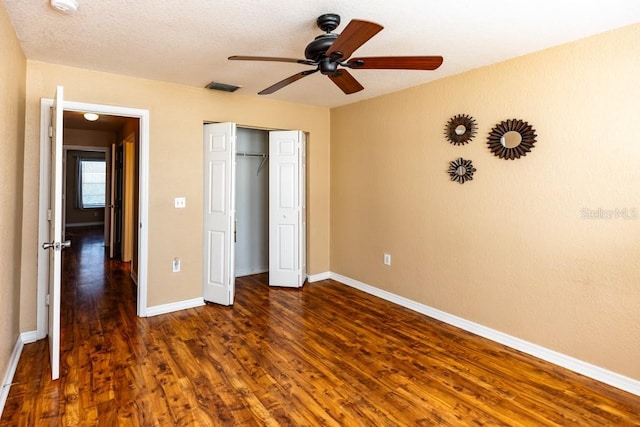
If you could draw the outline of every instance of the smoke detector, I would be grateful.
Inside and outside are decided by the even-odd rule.
[[[55,9],[66,14],[70,14],[76,12],[78,8],[78,0],[51,0],[51,6]]]

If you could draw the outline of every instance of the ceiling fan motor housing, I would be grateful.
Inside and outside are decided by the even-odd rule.
[[[331,46],[338,36],[339,35],[330,33],[340,25],[340,16],[332,13],[324,14],[317,18],[316,25],[326,33],[316,37],[312,42],[308,44],[305,50],[305,57],[310,60],[318,62],[322,60],[326,52]]]
[[[305,57],[310,60],[315,61],[320,61],[324,56],[326,52],[331,46],[338,36],[337,34],[326,33],[315,38],[312,42],[308,44],[305,50]]]

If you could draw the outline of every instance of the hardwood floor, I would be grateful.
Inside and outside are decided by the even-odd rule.
[[[601,426],[640,425],[640,398],[565,370],[329,280],[306,285],[301,289],[270,289],[265,274],[238,279],[234,307],[212,305],[145,319],[135,317],[135,290],[125,264],[104,259],[101,235],[76,236],[72,248],[64,253],[61,380],[51,382],[46,339],[25,346],[3,414],[0,425],[40,426],[77,425],[125,426],[294,425],[364,426],[505,425],[586,425]]]

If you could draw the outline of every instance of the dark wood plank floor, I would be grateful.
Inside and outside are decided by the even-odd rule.
[[[100,234],[75,235],[73,247],[64,254],[61,379],[51,382],[46,339],[25,346],[0,424],[25,426],[90,425],[112,426],[305,425],[365,426],[504,425],[586,425],[601,426],[640,425],[640,397],[625,393],[329,280],[306,285],[301,289],[269,289],[266,274],[237,280],[236,303],[232,308],[213,305],[145,319],[135,317],[135,291],[126,264],[105,260]]]

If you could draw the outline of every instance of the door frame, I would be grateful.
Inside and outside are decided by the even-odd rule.
[[[63,145],[63,202],[64,200],[63,209],[62,237],[65,241],[66,221],[66,200],[68,196],[66,193],[66,186],[67,170],[68,166],[66,161],[67,159],[68,151],[95,152],[101,152],[105,154],[105,158],[107,170],[109,172],[110,162],[110,153],[109,148],[105,147],[86,146],[76,145]],[[106,222],[107,218],[105,215],[105,228],[106,230]],[[106,215],[106,207],[105,209],[105,213]]]
[[[147,317],[148,233],[148,204],[149,196],[148,192],[149,162],[149,110],[117,106],[70,101],[64,100],[63,111],[94,112],[100,114],[105,114],[135,118],[139,119],[139,210],[138,223],[139,229],[138,252],[137,316],[142,317]],[[48,223],[47,216],[51,161],[49,129],[51,120],[49,111],[53,104],[53,99],[47,98],[42,98],[40,108],[40,157],[38,241],[45,241],[48,236]],[[48,325],[46,300],[48,281],[48,254],[38,249],[37,302],[37,339],[46,338]]]

